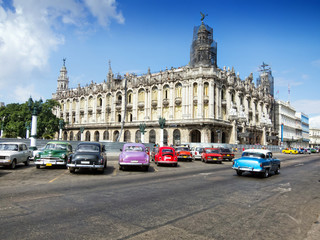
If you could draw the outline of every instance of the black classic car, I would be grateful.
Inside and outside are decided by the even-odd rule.
[[[83,143],[79,143],[74,154],[70,155],[68,161],[67,166],[69,169],[70,173],[74,173],[76,169],[84,168],[91,169],[97,169],[101,171],[102,174],[107,166],[107,159],[105,151],[105,147],[103,144],[96,142],[81,142]]]

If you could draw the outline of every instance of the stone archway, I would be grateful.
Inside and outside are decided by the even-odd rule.
[[[198,130],[192,130],[190,133],[190,142],[199,142],[197,143],[201,142],[201,132]]]
[[[100,135],[98,131],[95,131],[94,136],[94,141],[99,142]]]
[[[75,140],[72,138],[74,138],[73,136],[73,132],[71,130],[70,134],[69,139],[71,141]]]
[[[90,141],[91,135],[89,131],[87,131],[85,135],[85,141]]]
[[[129,130],[126,130],[124,133],[124,142],[131,142],[131,134]]]
[[[109,140],[109,133],[107,129],[105,132],[104,130],[103,139],[105,140]]]
[[[181,144],[181,134],[179,129],[175,129],[173,132],[173,145],[176,146]]]
[[[225,132],[222,132],[221,141],[222,143],[226,143],[226,137],[227,137]]]
[[[150,130],[149,135],[149,143],[151,143],[155,144],[156,142],[156,134],[155,130],[151,129],[153,130]]]
[[[63,135],[63,140],[67,141],[67,139],[68,135],[66,131],[65,131]]]

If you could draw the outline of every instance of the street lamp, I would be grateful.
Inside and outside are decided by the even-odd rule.
[[[141,143],[144,143],[144,133],[146,132],[145,127],[146,129],[146,124],[145,123],[141,123],[139,126],[140,131],[141,135]]]
[[[31,150],[35,150],[37,149],[36,145],[37,131],[37,117],[40,112],[41,112],[42,108],[42,104],[43,102],[41,98],[39,99],[41,100],[33,102],[32,98],[30,97],[28,101],[28,105],[29,109],[32,113],[31,133],[31,138],[30,148]]]
[[[4,125],[4,121],[6,117],[5,116],[2,118],[1,125],[1,136],[0,137],[3,138]]]
[[[59,133],[58,140],[62,140],[62,130],[64,126],[64,121],[65,120],[61,119],[59,121]]]
[[[26,139],[29,139],[29,135],[30,129],[31,127],[29,122],[25,122],[26,134]]]
[[[166,120],[165,118],[161,118],[160,116],[159,120],[160,130],[160,147],[164,146],[163,145],[164,139],[164,129]]]

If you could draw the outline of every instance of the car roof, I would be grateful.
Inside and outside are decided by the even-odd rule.
[[[48,144],[69,144],[70,146],[70,143],[62,141],[52,141],[47,143]]]
[[[167,149],[176,150],[172,147],[164,146],[162,147],[161,148],[160,146],[159,151],[163,149]]]
[[[97,142],[82,142],[77,145],[84,145],[82,144],[89,145],[103,145],[101,143]]]
[[[126,143],[125,142],[124,147],[127,146],[139,146],[145,148],[145,145],[141,143]]]
[[[0,144],[24,144],[26,143],[20,142],[0,142]]]
[[[248,149],[242,152],[248,152],[261,153],[266,154],[272,152],[270,150],[266,149]]]

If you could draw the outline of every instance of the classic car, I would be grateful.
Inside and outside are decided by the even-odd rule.
[[[176,168],[178,163],[177,157],[175,154],[175,149],[171,147],[160,147],[158,152],[155,156],[155,163],[158,165],[163,164],[167,165],[168,164],[175,166]]]
[[[102,174],[107,166],[107,159],[105,151],[105,147],[103,144],[96,142],[83,142],[78,144],[74,153],[69,156],[67,166],[69,169],[70,173],[74,173],[76,169],[81,169],[79,168],[86,169],[97,169],[101,171]]]
[[[236,170],[237,175],[241,176],[244,172],[258,173],[262,175],[262,176],[266,178],[269,177],[269,172],[274,172],[275,174],[279,174],[280,170],[280,160],[273,157],[272,153],[270,150],[260,149],[248,149],[243,152],[241,158],[236,159],[234,160],[232,169]]]
[[[181,160],[192,161],[192,158],[191,153],[189,147],[176,147],[175,150],[178,161]]]
[[[4,166],[9,167],[12,169],[14,169],[18,163],[23,163],[27,166],[29,165],[30,159],[32,156],[32,152],[28,150],[26,144],[18,142],[4,142],[0,143],[0,166]]]
[[[191,149],[191,153],[193,160],[201,160],[201,153],[203,152],[204,148],[202,147],[192,147]]]
[[[150,161],[149,156],[146,152],[146,148],[143,144],[137,143],[125,143],[122,149],[120,149],[121,153],[119,157],[119,162],[118,162],[120,171],[121,170],[123,170],[127,167],[132,166],[138,166],[142,168],[146,171],[148,171],[150,165]]]
[[[234,157],[234,153],[228,148],[214,148],[216,149],[220,152],[218,153],[221,154],[223,158],[223,160],[225,160],[232,161],[232,160]]]
[[[282,149],[282,153],[289,154],[298,154],[298,150],[294,149],[291,149],[287,148],[283,150]]]
[[[69,155],[72,153],[72,146],[70,143],[57,141],[58,142],[48,142],[45,147],[43,151],[36,154],[34,158],[34,163],[39,170],[40,166],[45,166],[49,167],[54,166],[66,166]]]
[[[316,149],[312,148],[310,150],[311,153],[317,153]]]
[[[201,153],[201,158],[202,162],[206,162],[204,163],[211,162],[216,162],[221,164],[223,159],[223,156],[220,154],[218,149],[212,148],[205,148],[202,154]]]

